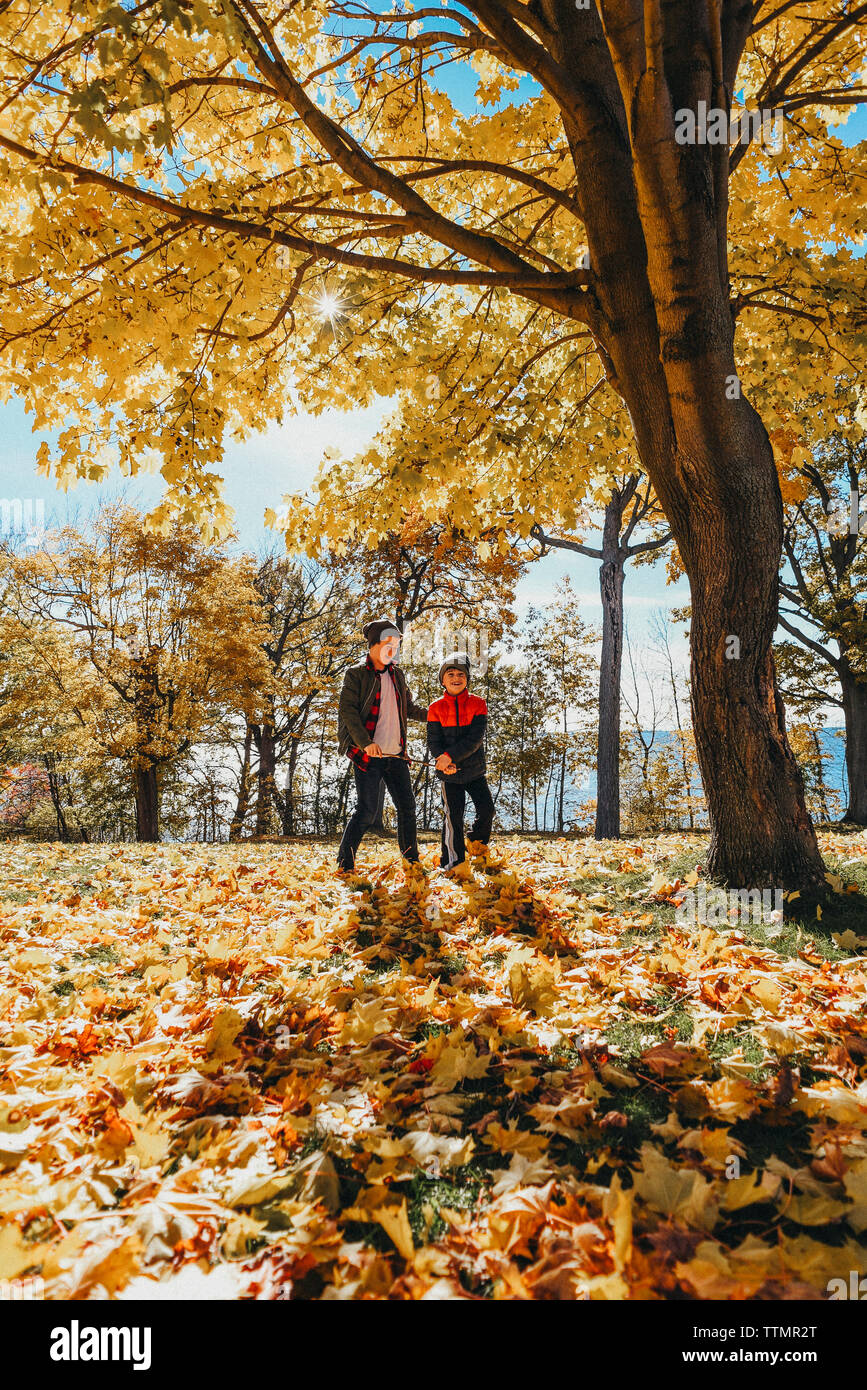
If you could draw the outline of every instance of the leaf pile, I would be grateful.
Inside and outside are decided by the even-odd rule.
[[[787,925],[680,926],[674,914],[685,884],[697,882],[702,840],[675,835],[638,843],[508,840],[452,878],[403,866],[389,847],[365,846],[368,877],[335,880],[332,845],[5,847],[0,896],[0,1279],[42,1276],[47,1298],[466,1299],[826,1298],[829,1279],[864,1272],[867,1222],[867,935]],[[822,838],[839,893],[866,880],[867,835]]]

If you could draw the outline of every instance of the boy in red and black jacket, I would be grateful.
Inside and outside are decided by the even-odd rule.
[[[489,843],[494,813],[494,802],[487,782],[484,744],[487,727],[487,705],[483,699],[468,692],[470,665],[465,653],[455,652],[447,657],[440,668],[439,678],[445,693],[428,707],[427,746],[436,761],[437,774],[442,784],[444,814],[440,864],[448,870],[465,861],[464,815],[467,794],[473,802],[475,813],[470,839]]]

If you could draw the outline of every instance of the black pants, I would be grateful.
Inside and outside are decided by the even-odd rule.
[[[474,822],[470,832],[470,838],[487,844],[490,838],[494,814],[494,802],[484,774],[483,775],[466,783],[458,784],[447,779],[442,782],[443,806],[443,822],[441,856],[440,863],[442,867],[450,867],[465,860],[464,817],[467,794],[473,803],[475,814]]]
[[[419,858],[416,823],[416,810],[408,763],[402,758],[396,757],[371,758],[367,770],[353,767],[357,797],[356,808],[346,825],[338,852],[337,863],[340,868],[353,869],[357,850],[364,834],[376,818],[380,781],[384,781],[396,809],[398,843],[403,857],[410,862],[417,862]]]

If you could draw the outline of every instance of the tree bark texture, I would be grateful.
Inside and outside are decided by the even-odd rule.
[[[846,662],[840,662],[838,672],[842,693],[846,740],[846,762],[849,791],[849,800],[844,819],[858,825],[867,825],[867,682],[858,679]]]

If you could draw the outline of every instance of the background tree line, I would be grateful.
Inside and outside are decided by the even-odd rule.
[[[626,639],[625,678],[621,681],[622,650],[585,623],[567,578],[543,610],[530,608],[519,624],[513,611],[517,580],[552,541],[485,556],[457,531],[412,519],[376,547],[323,552],[318,559],[247,555],[179,524],[149,532],[135,507],[116,502],[85,523],[57,529],[41,549],[8,543],[0,567],[0,814],[4,833],[68,840],[236,839],[247,836],[337,835],[347,815],[352,769],[336,751],[336,706],[343,674],[363,654],[360,626],[372,610],[395,614],[402,630],[445,623],[457,634],[472,629],[487,658],[472,683],[491,707],[487,760],[501,828],[561,834],[591,826],[597,809],[587,778],[610,754],[611,702],[598,694],[616,684],[619,761],[617,817],[626,834],[703,827],[707,818],[690,727],[688,682],[673,652],[670,624],[660,613],[652,641],[637,651]],[[823,820],[838,818],[844,808],[826,769],[831,756],[816,717],[819,691],[834,705],[828,681],[818,682],[811,648],[788,642],[783,649],[793,745],[804,772],[812,814]],[[409,743],[421,827],[432,831],[440,825],[440,790],[426,759],[423,726],[412,724]],[[437,657],[418,662],[419,643],[409,642],[403,659],[415,694],[422,703],[438,698]],[[792,511],[790,545],[812,535],[801,500]],[[846,649],[851,670],[864,643],[858,629]],[[795,575],[822,573],[802,556]],[[617,620],[622,625],[622,575]]]

